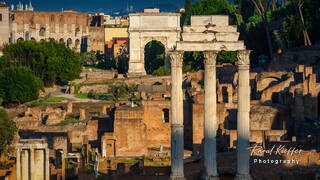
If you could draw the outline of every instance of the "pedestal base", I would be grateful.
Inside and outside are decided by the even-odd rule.
[[[249,175],[251,174],[237,174],[235,178],[235,180],[252,180],[251,176]]]
[[[171,175],[170,178],[170,180],[187,180],[182,176],[175,176]]]
[[[144,76],[148,75],[144,72],[128,72],[127,75],[127,77],[138,77]]]
[[[219,180],[219,177],[217,176],[205,176],[201,179],[206,180]]]

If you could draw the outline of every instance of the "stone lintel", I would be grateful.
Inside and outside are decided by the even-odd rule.
[[[160,28],[155,28],[149,27],[151,28],[142,28],[144,29],[138,28],[130,28],[128,29],[129,33],[136,32],[166,32],[166,33],[170,32],[174,33],[181,32],[181,28],[164,28],[158,29]]]
[[[179,13],[131,13],[133,14],[129,14],[129,16],[181,16],[181,14]]]
[[[225,26],[229,25],[229,16],[227,15],[202,15],[198,16],[191,16],[191,25],[195,25],[197,26],[201,25],[205,26],[209,24],[216,25],[220,25]]]
[[[245,48],[244,42],[243,41],[229,42],[196,42],[180,41],[182,42],[177,42],[177,50],[192,51],[210,51],[214,50],[219,51],[224,50],[229,51],[233,51],[244,50]]]
[[[237,32],[237,26],[233,25],[230,25],[226,26],[218,26],[210,27],[206,28],[205,26],[183,26],[183,32],[186,33],[192,33],[203,32],[207,30],[209,31],[222,32]]]

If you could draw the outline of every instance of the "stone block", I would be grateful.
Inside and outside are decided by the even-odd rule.
[[[191,25],[194,26],[204,26],[209,24],[209,23],[213,25],[220,26],[228,26],[229,24],[229,16],[225,15],[212,15],[210,16],[191,16]]]

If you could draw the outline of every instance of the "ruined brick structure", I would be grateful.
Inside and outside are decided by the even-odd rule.
[[[26,40],[31,40],[42,41],[52,39],[58,42],[66,44],[66,46],[78,52],[96,51],[104,52],[104,28],[98,27],[90,27],[91,18],[88,14],[71,11],[56,12],[38,11],[6,11],[1,13],[4,19],[10,22],[5,24],[4,29],[2,29],[1,37],[9,40],[6,42],[14,42]],[[5,33],[5,29],[9,29],[9,33]]]

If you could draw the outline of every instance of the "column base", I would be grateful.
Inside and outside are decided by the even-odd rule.
[[[146,76],[147,75],[146,72],[128,72],[127,75],[127,77],[137,77]]]
[[[219,180],[219,177],[217,176],[209,176],[207,175],[202,178],[204,180]]]
[[[234,180],[252,180],[251,176],[249,175],[251,174],[236,174],[236,176]]]
[[[170,180],[186,180],[184,176],[177,176],[171,175],[170,178]]]

